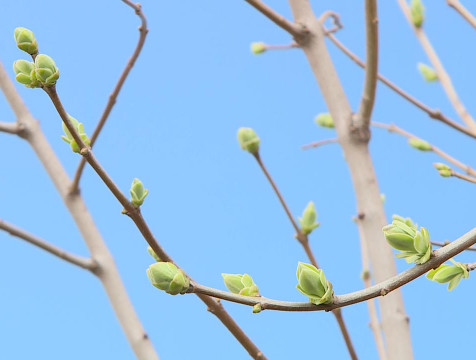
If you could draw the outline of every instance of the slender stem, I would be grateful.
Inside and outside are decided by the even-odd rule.
[[[283,16],[278,13],[260,0],[244,0],[280,27],[289,33],[296,39],[300,39],[304,37],[307,33],[305,29],[301,26],[297,24],[290,21]]]
[[[476,178],[459,173],[453,170],[451,170],[451,176],[456,177],[461,179],[472,183],[476,183]]]
[[[128,215],[133,221],[147,242],[162,261],[174,262],[157,241],[141,214],[140,209],[133,206],[132,204],[117,186],[104,169],[94,155],[91,149],[84,144],[79,136],[78,132],[71,123],[68,116],[54,87],[44,89],[48,94],[58,113],[73,137],[77,142],[80,149],[80,153],[94,170],[124,208],[124,213]],[[208,307],[211,312],[218,317],[221,322],[226,326],[254,359],[259,359],[263,360],[267,358],[237,324],[217,300],[209,298],[205,296],[198,296]]]
[[[378,25],[377,2],[376,0],[365,0],[365,16],[366,38],[366,57],[367,65],[365,68],[365,79],[363,92],[358,112],[357,113],[353,120],[353,124],[356,130],[365,134],[365,136],[370,137],[369,126],[372,112],[375,100],[378,75]]]
[[[319,147],[327,144],[334,143],[338,143],[338,139],[336,138],[329,138],[331,139],[326,139],[313,142],[302,146],[301,149],[305,150],[307,149]]]
[[[24,240],[66,261],[70,263],[78,266],[85,269],[89,270],[94,273],[97,269],[97,263],[93,259],[79,256],[75,255],[64,250],[52,244],[5,221],[0,218],[0,229],[5,231],[14,236]]]
[[[0,122],[0,132],[3,132],[11,134],[19,134],[21,130],[21,129],[18,123],[16,122]]]
[[[297,43],[293,42],[292,43],[283,45],[272,45],[266,44],[265,46],[267,51],[268,50],[286,50],[295,48],[299,47]]]
[[[449,118],[436,109],[432,109],[406,92],[382,75],[378,73],[378,79],[387,86],[408,101],[423,111],[427,113],[429,117],[438,120],[455,129],[471,137],[476,138],[476,132],[471,130]],[[326,36],[346,55],[358,65],[364,69],[367,65],[346,47],[332,34],[326,33]]]
[[[141,52],[148,32],[147,23],[145,16],[139,3],[135,4],[128,0],[121,0],[134,9],[136,14],[141,18],[141,24],[139,27],[139,39],[134,51],[127,63],[115,86],[114,90],[109,96],[108,102],[94,131],[91,136],[91,147],[94,144],[106,122],[116,102],[117,97],[125,81]],[[75,174],[71,188],[71,192],[73,193],[77,191],[79,186],[79,182],[86,162],[84,157],[81,159]]]
[[[476,28],[476,19],[471,12],[470,12],[461,4],[459,0],[447,0],[447,2],[449,6],[454,8],[469,24],[475,28]]]
[[[446,71],[437,54],[433,48],[422,27],[417,27],[413,25],[409,6],[405,0],[397,0],[400,6],[409,23],[412,27],[418,40],[419,40],[429,60],[434,68],[440,82],[455,110],[472,132],[476,132],[476,123],[459,98],[458,94],[454,88],[450,77]]]
[[[420,265],[416,265],[409,269],[401,273],[365,289],[342,295],[335,295],[333,302],[329,304],[315,305],[309,302],[291,302],[272,299],[264,297],[253,297],[240,295],[225,291],[216,289],[192,282],[188,292],[193,293],[198,293],[207,295],[225,300],[250,306],[260,304],[263,310],[290,311],[329,311],[365,301],[370,299],[388,295],[389,293],[414,280],[429,271],[437,267],[446,261],[455,256],[476,243],[476,228],[474,228],[446,246],[434,251],[432,256],[428,262]]]
[[[476,178],[476,170],[465,164],[461,162],[435,146],[430,144],[432,149],[431,150],[441,157],[446,160],[450,163],[458,167],[470,175],[475,176]],[[409,139],[412,138],[419,138],[419,137],[393,124],[388,124],[377,122],[371,122],[372,126],[373,126],[385,129],[391,132],[396,133],[405,137]]]
[[[442,247],[446,246],[451,243],[449,242],[443,242],[431,241],[432,244],[436,246]],[[464,250],[472,251],[476,251],[476,247],[470,247]]]

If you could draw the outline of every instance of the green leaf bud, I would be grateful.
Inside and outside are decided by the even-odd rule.
[[[335,127],[333,119],[330,113],[320,113],[314,119],[317,125],[328,128],[333,128]]]
[[[237,133],[238,140],[242,149],[249,152],[253,154],[255,154],[259,151],[260,139],[254,130],[250,128],[245,128],[243,127],[238,130],[238,135]]]
[[[263,53],[267,50],[266,44],[262,42],[252,42],[250,48],[251,52],[256,55]]]
[[[451,177],[452,175],[452,170],[439,170],[439,174],[443,177]]]
[[[386,199],[386,195],[383,193],[380,194],[380,199],[383,205],[384,203],[385,205]]]
[[[326,279],[323,271],[310,264],[299,262],[297,269],[297,275],[298,283],[296,287],[301,293],[308,297],[310,302],[317,305],[322,304],[329,304],[333,302],[333,296],[334,294],[332,284],[328,281]]]
[[[426,276],[429,279],[441,283],[449,283],[448,288],[449,291],[453,290],[458,284],[462,278],[469,278],[469,273],[465,265],[459,262],[456,262],[451,259],[450,261],[454,264],[452,265],[441,264],[439,267],[428,272]]]
[[[32,62],[24,60],[18,60],[13,63],[13,68],[16,75],[15,79],[20,83],[25,85],[27,87],[32,88],[39,87],[39,84],[36,78],[35,69],[35,64]]]
[[[172,295],[182,294],[186,293],[189,288],[190,284],[189,278],[185,274],[182,270],[177,268],[177,266],[170,262],[158,262],[149,266],[147,270],[147,274],[150,281],[151,281],[152,285]]]
[[[256,304],[253,307],[253,313],[260,313],[262,311],[262,307],[260,303]]]
[[[147,250],[150,255],[158,262],[161,262],[162,261],[154,251],[151,247],[152,246],[148,246]]]
[[[314,204],[311,200],[306,207],[303,212],[302,218],[298,218],[299,223],[300,221],[301,229],[302,233],[307,234],[305,235],[309,234],[316,228],[320,225],[316,220],[317,215]]]
[[[143,184],[142,183],[138,178],[134,178],[130,189],[131,199],[132,204],[137,208],[142,205],[145,199],[148,194],[148,190],[144,188]]]
[[[412,137],[414,138],[410,138],[408,142],[410,146],[414,147],[416,149],[423,151],[432,151],[432,147],[429,143],[424,140],[418,138]]]
[[[41,54],[35,57],[35,68],[36,77],[40,83],[44,86],[49,87],[55,85],[55,84],[59,77],[59,70],[56,65],[52,58],[43,54]]]
[[[79,146],[75,140],[64,122],[62,122],[62,127],[65,134],[65,136],[61,136],[62,139],[69,144],[73,152],[77,153],[81,152]],[[68,116],[73,125],[73,126],[77,131],[81,139],[82,139],[86,146],[90,146],[90,140],[86,133],[85,134],[84,125],[77,120],[73,117],[68,114]]]
[[[38,45],[34,35],[32,31],[28,29],[21,27],[17,27],[14,31],[14,37],[18,48],[26,52],[31,55],[38,54]]]
[[[434,163],[433,166],[438,170],[451,170],[451,168],[447,165],[443,163]]]
[[[424,19],[425,14],[424,13],[425,10],[423,5],[421,1],[419,0],[412,0],[410,5],[410,9],[412,22],[413,23],[415,27],[419,28],[422,26]]]
[[[425,81],[429,82],[433,82],[438,80],[438,76],[435,70],[429,66],[425,64],[422,63],[418,63],[418,69]]]
[[[221,273],[224,280],[225,284],[229,291],[233,293],[245,296],[251,296],[256,297],[260,296],[258,287],[254,282],[250,275],[246,274],[240,275],[242,274],[231,274]]]

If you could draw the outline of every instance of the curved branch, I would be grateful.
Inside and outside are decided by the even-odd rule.
[[[101,117],[94,131],[91,136],[91,146],[93,146],[108,118],[125,81],[141,52],[148,32],[147,21],[139,3],[135,4],[128,0],[121,0],[134,9],[136,14],[141,18],[141,24],[139,27],[139,37],[138,42],[134,51],[120,76],[116,85],[113,91],[110,95],[108,101]],[[79,186],[79,182],[86,162],[84,158],[81,158],[80,162],[76,171],[70,191],[73,193],[77,191]]]
[[[369,287],[361,290],[343,295],[335,295],[333,303],[326,305],[315,305],[309,302],[291,302],[271,299],[263,297],[256,297],[244,296],[212,288],[192,282],[189,292],[204,294],[232,302],[253,306],[260,303],[262,310],[291,311],[329,311],[347,306],[385,295],[414,280],[432,269],[436,268],[443,263],[476,243],[476,228],[474,228],[446,246],[434,251],[432,256],[429,261],[424,264],[415,266],[391,278]]]
[[[475,28],[476,28],[476,19],[473,14],[466,9],[460,2],[459,0],[447,0],[448,5],[456,10],[469,24]]]
[[[75,255],[64,250],[42,239],[19,228],[1,219],[0,220],[0,229],[4,230],[13,236],[20,238],[62,259],[72,264],[88,270],[94,273],[98,268],[97,262],[90,258],[83,257]]]

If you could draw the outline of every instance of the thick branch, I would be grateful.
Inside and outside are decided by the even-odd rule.
[[[397,0],[402,10],[413,29],[417,38],[420,42],[422,46],[437,74],[443,88],[446,93],[448,98],[458,114],[466,124],[470,128],[472,132],[476,132],[476,123],[459,98],[458,94],[454,88],[450,77],[446,71],[438,56],[427,37],[422,27],[417,27],[413,25],[409,6],[405,0]]]
[[[75,255],[64,250],[42,239],[0,219],[0,229],[4,230],[12,235],[22,239],[54,255],[70,263],[78,266],[85,269],[89,270],[94,273],[97,269],[97,263],[90,258],[83,257]]]
[[[367,65],[365,68],[365,80],[363,92],[357,116],[354,117],[354,127],[360,132],[370,134],[368,129],[370,123],[372,110],[374,105],[376,93],[378,69],[378,25],[377,2],[376,0],[365,0],[365,13],[366,35],[366,57]]]
[[[309,302],[291,302],[271,299],[264,297],[253,297],[240,295],[194,283],[190,287],[189,292],[204,294],[225,300],[246,305],[253,306],[257,304],[261,305],[262,310],[291,311],[329,311],[362,302],[371,299],[388,295],[391,292],[412,281],[429,271],[437,267],[466,249],[476,243],[476,228],[473,229],[448,245],[435,251],[429,261],[424,264],[415,266],[401,273],[386,280],[364,289],[354,292],[342,295],[335,295],[333,303],[328,305],[315,305]]]
[[[475,28],[476,28],[476,19],[471,12],[470,12],[461,4],[459,0],[447,0],[447,2],[449,6],[454,8],[469,24]]]
[[[117,97],[125,81],[141,52],[148,32],[147,21],[139,3],[135,4],[128,0],[121,0],[136,11],[135,12],[141,20],[141,24],[139,27],[139,39],[134,51],[120,76],[116,85],[113,91],[110,95],[108,101],[101,117],[95,129],[90,138],[92,147],[95,142],[107,120],[116,102]],[[80,162],[76,171],[71,188],[71,192],[76,192],[78,189],[80,179],[86,162],[84,158],[81,158]]]

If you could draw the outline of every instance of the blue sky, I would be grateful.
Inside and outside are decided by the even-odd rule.
[[[220,273],[250,273],[264,296],[285,300],[306,301],[295,288],[297,262],[307,260],[279,203],[253,158],[238,147],[235,133],[240,126],[253,127],[261,138],[261,155],[297,218],[310,200],[315,202],[321,225],[311,236],[312,249],[338,295],[362,288],[358,232],[351,219],[357,209],[349,174],[340,149],[334,144],[308,151],[300,150],[301,145],[334,136],[334,131],[318,128],[313,121],[315,114],[328,111],[303,54],[299,50],[277,51],[254,57],[248,47],[253,40],[282,45],[291,41],[288,35],[243,1],[143,1],[150,30],[147,42],[94,149],[99,160],[125,193],[136,176],[151,191],[142,209],[147,221],[165,249],[200,283],[224,289]],[[0,359],[69,359],[134,358],[97,278],[5,233],[0,233],[2,295],[0,299]],[[62,74],[57,89],[68,112],[85,124],[86,132],[91,133],[114,85],[137,41],[139,20],[120,0],[89,2],[19,1],[3,3],[0,18],[0,58],[11,75],[11,63],[25,55],[14,46],[13,29],[19,25],[34,30],[42,51],[54,58]],[[194,295],[172,297],[151,287],[144,270],[153,262],[146,250],[146,245],[131,221],[120,213],[122,208],[91,170],[87,169],[81,183],[84,199],[113,254],[134,305],[162,359],[247,359],[246,352]],[[431,164],[440,159],[434,154],[417,152],[401,137],[375,128],[370,146],[389,220],[393,213],[411,217],[428,229],[433,240],[453,240],[474,227],[473,209],[476,190],[473,184],[439,177]],[[8,134],[0,134],[0,217],[77,254],[88,256],[87,249],[46,173],[26,142]],[[476,316],[473,310],[474,288],[471,277],[450,294],[445,287],[421,278],[403,288],[416,358],[442,358],[472,354],[471,334]],[[269,359],[347,358],[346,349],[334,318],[328,313],[286,313],[266,311],[256,315],[249,308],[234,304],[224,305]],[[379,2],[380,45],[380,72],[422,101],[457,120],[455,113],[438,83],[426,84],[416,70],[416,63],[428,61],[395,1]],[[442,1],[428,3],[425,29],[469,111],[475,113],[473,43],[476,32]],[[372,120],[395,123],[441,148],[471,166],[475,141],[432,119],[380,84]],[[71,176],[80,160],[61,139],[61,121],[43,92],[16,86]],[[313,1],[317,15],[330,8],[340,14],[344,27],[336,36],[363,59],[365,52],[363,1]],[[360,359],[377,359],[365,303],[342,309]],[[352,107],[358,108],[363,82],[363,72],[330,43],[329,48]],[[4,99],[0,98],[0,121],[16,120]],[[266,3],[291,19],[288,2],[271,0]],[[456,259],[472,263],[475,257],[465,253]],[[397,262],[400,271],[409,267],[403,260]],[[468,8],[476,13],[476,6],[467,3]]]

